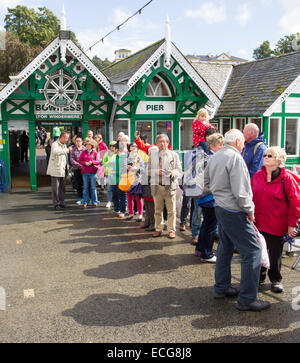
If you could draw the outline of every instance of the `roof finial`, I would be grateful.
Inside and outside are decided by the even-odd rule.
[[[165,61],[165,66],[169,68],[171,64],[171,32],[170,21],[169,16],[167,16],[166,23],[166,33],[165,37],[166,41]]]
[[[64,4],[62,5],[62,9],[61,16],[62,14],[61,21],[61,29],[59,30],[66,31],[67,29],[66,13],[65,9]]]

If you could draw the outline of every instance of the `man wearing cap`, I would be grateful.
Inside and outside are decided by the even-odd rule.
[[[113,200],[112,189],[112,178],[111,174],[112,166],[114,163],[116,158],[116,154],[114,152],[114,146],[115,146],[117,142],[112,140],[109,144],[109,151],[106,152],[104,156],[102,161],[102,165],[106,167],[105,174],[106,178],[107,178],[106,182],[107,188],[107,201],[106,208],[110,209]]]

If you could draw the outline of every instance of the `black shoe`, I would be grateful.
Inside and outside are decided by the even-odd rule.
[[[271,286],[271,291],[275,293],[282,293],[284,290],[283,285],[279,282],[274,282],[276,283],[272,283]]]
[[[59,205],[61,209],[66,209],[67,208],[66,205]]]
[[[61,211],[65,209],[61,206],[59,205],[57,205],[53,208],[57,211]]]
[[[238,310],[243,311],[252,311],[259,312],[267,309],[270,308],[271,304],[269,303],[270,302],[257,300],[249,304],[244,304],[238,303],[236,307]]]
[[[228,297],[237,297],[239,293],[239,290],[232,287],[230,287],[226,292],[222,293],[218,293],[214,292],[214,298],[217,299],[222,299]]]

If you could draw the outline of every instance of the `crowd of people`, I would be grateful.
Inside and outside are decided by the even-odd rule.
[[[236,296],[238,300],[237,308],[242,311],[261,311],[270,307],[269,302],[258,300],[258,287],[269,277],[272,291],[276,293],[283,292],[281,269],[281,260],[285,237],[294,238],[299,234],[300,203],[299,176],[287,170],[285,166],[287,156],[284,150],[278,147],[267,147],[264,137],[256,124],[248,124],[243,131],[232,129],[223,136],[210,124],[208,112],[201,108],[193,125],[193,148],[186,152],[182,161],[177,153],[172,150],[168,136],[164,134],[158,134],[154,145],[149,145],[139,132],[135,132],[135,141],[131,144],[128,136],[120,132],[116,141],[111,141],[108,148],[99,134],[94,137],[92,130],[88,132],[85,139],[76,136],[71,146],[67,146],[69,134],[63,131],[58,140],[52,144],[47,174],[51,175],[53,204],[56,210],[64,210],[65,179],[68,159],[73,173],[78,198],[77,203],[85,208],[90,204],[96,208],[99,204],[96,187],[97,180],[102,186],[106,185],[107,195],[106,206],[120,219],[133,220],[136,213],[138,222],[144,222],[140,227],[151,233],[154,239],[162,236],[166,225],[168,237],[173,240],[176,236],[176,200],[180,187],[183,193],[179,230],[185,232],[189,215],[192,234],[192,242],[195,246],[195,255],[204,263],[216,264],[215,275],[214,298],[219,299]],[[239,291],[231,286],[231,262],[234,251],[241,255],[241,279]],[[269,259],[269,269],[262,267],[262,243],[266,243]],[[219,239],[217,253],[213,253],[213,246],[217,235]]]

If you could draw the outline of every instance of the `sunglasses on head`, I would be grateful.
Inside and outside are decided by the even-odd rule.
[[[264,157],[264,158],[268,157],[266,158],[271,158],[274,157],[270,154],[265,154]]]

